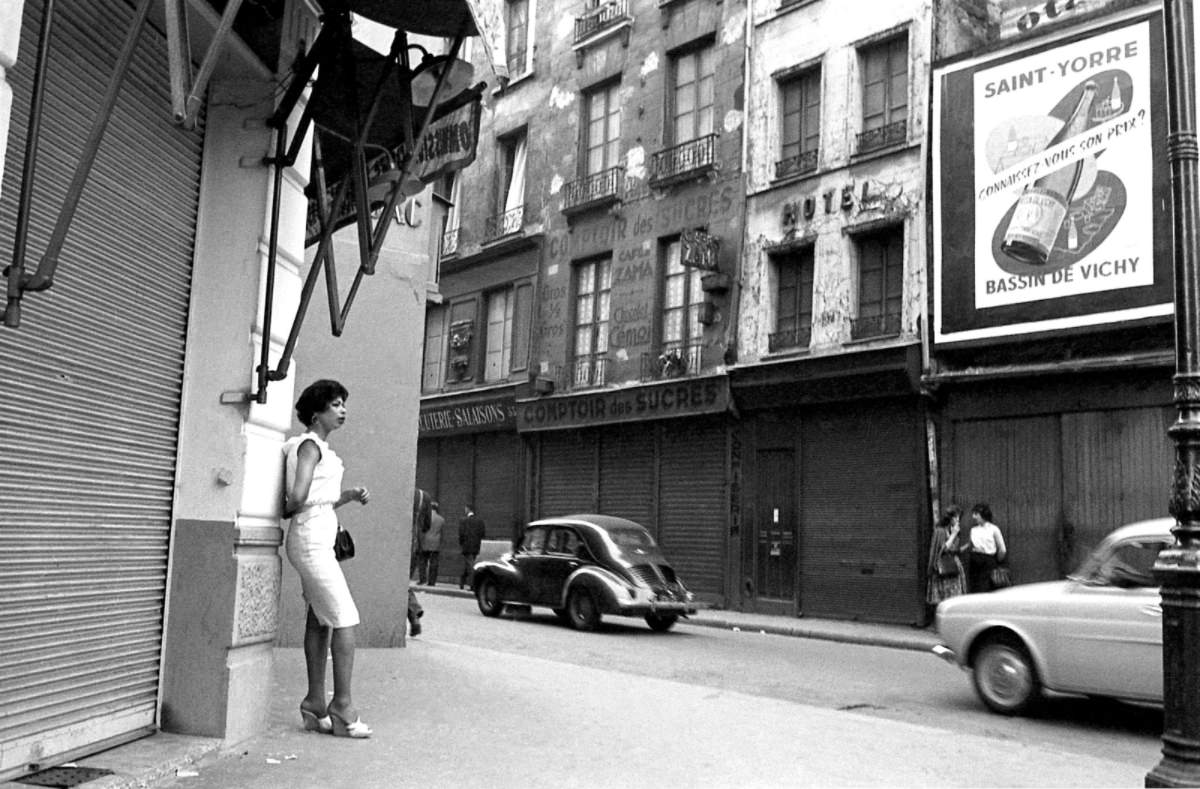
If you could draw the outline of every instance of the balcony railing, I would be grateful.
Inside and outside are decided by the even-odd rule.
[[[861,317],[851,320],[851,335],[854,340],[896,336],[900,334],[901,324],[901,315],[897,312],[891,312],[880,315]]]
[[[641,359],[641,380],[656,380],[676,377],[697,375],[701,373],[703,345],[699,343],[682,344],[678,343],[665,343],[658,353],[643,353]]]
[[[768,334],[768,352],[775,352],[790,349],[807,349],[811,342],[811,326],[804,326]]]
[[[857,153],[862,154],[905,142],[907,135],[907,120],[901,120],[857,134]]]
[[[452,228],[444,231],[442,235],[439,257],[444,258],[456,255],[458,250],[459,240],[460,228]]]
[[[608,361],[607,357],[601,354],[590,355],[577,357],[572,363],[561,368],[559,377],[560,387],[567,390],[603,386],[607,380],[607,371]]]
[[[617,202],[620,198],[620,191],[624,178],[624,167],[616,167],[567,183],[563,189],[564,199],[562,211],[569,214]]]
[[[489,217],[485,220],[485,241],[491,241],[522,231],[524,206],[522,205],[500,214]]]
[[[659,186],[701,175],[714,170],[716,163],[716,134],[708,134],[653,154],[651,162],[651,181],[654,185]]]
[[[780,179],[812,172],[816,170],[818,162],[818,149],[813,149],[782,160],[775,163],[775,178]]]
[[[596,33],[616,25],[622,21],[629,18],[628,7],[628,0],[611,0],[601,4],[575,19],[574,36],[574,43],[578,43]]]

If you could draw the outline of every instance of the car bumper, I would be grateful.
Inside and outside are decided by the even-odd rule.
[[[931,653],[940,658],[953,665],[959,665],[957,654],[950,648],[942,644],[938,644],[931,648]]]
[[[629,602],[622,604],[618,604],[618,614],[629,616],[642,616],[656,614],[690,615],[696,613],[698,607],[692,602],[659,600],[647,602],[643,601]]]

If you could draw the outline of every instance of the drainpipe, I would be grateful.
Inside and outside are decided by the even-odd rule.
[[[744,266],[743,261],[747,247],[748,198],[747,194],[749,155],[749,115],[751,104],[751,87],[750,70],[752,62],[754,19],[754,0],[746,0],[747,8],[743,73],[743,119],[742,126],[741,167],[742,178],[740,184],[742,208],[740,248],[736,257],[734,274],[730,292],[729,316],[725,332],[725,349],[723,361],[726,365],[735,364],[738,359],[737,341]]]

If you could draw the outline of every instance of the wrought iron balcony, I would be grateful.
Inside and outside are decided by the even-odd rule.
[[[863,154],[905,142],[907,138],[907,120],[900,120],[880,127],[859,133],[856,140],[858,154]]]
[[[578,357],[570,364],[560,368],[559,384],[562,389],[569,390],[603,386],[607,381],[607,374],[608,358],[602,354],[594,354]]]
[[[851,334],[853,339],[857,340],[884,337],[899,336],[901,328],[901,315],[897,312],[889,312],[879,315],[860,317],[851,321]]]
[[[788,330],[771,333],[768,337],[768,352],[775,352],[790,349],[807,349],[811,342],[811,326],[804,326]]]
[[[780,179],[812,172],[817,169],[819,149],[813,149],[779,161],[775,165],[775,178]]]
[[[442,235],[439,256],[441,258],[450,257],[457,254],[459,241],[460,228],[454,228],[445,230]]]
[[[595,174],[589,175],[566,184],[563,190],[564,199],[562,211],[567,214],[577,213],[596,207],[606,206],[616,202],[620,199],[624,175],[624,167],[615,167]]]
[[[600,4],[575,19],[574,36],[574,43],[577,44],[596,33],[615,26],[625,20],[629,19],[628,0],[612,0]]]
[[[485,242],[494,240],[520,232],[523,225],[523,218],[524,206],[522,205],[500,214],[485,219]]]
[[[651,160],[651,183],[657,187],[699,176],[715,170],[717,134],[709,134],[654,153]]]
[[[699,343],[682,344],[678,343],[665,343],[659,353],[643,353],[641,359],[641,380],[656,380],[675,377],[699,375],[702,368],[703,345]]]

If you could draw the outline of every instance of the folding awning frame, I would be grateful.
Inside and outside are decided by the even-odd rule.
[[[406,31],[397,30],[384,68],[363,118],[356,118],[349,177],[342,180],[329,201],[319,143],[314,134],[313,167],[315,197],[320,228],[315,255],[301,292],[299,302],[286,343],[274,370],[270,365],[272,314],[284,169],[294,165],[309,129],[314,125],[311,105],[306,103],[289,141],[288,124],[313,74],[323,63],[331,68],[337,57],[349,57],[351,41],[351,15],[346,10],[327,14],[313,46],[296,61],[293,77],[267,125],[276,130],[275,154],[264,159],[264,164],[274,167],[274,175],[263,313],[261,355],[256,369],[257,389],[254,393],[230,392],[221,396],[223,403],[266,402],[269,382],[286,379],[299,334],[320,274],[324,268],[332,334],[340,336],[363,277],[372,275],[391,224],[390,218],[403,196],[402,186],[410,180],[418,152],[434,119],[450,69],[440,69],[431,99],[414,137],[410,101],[402,107],[403,155],[398,167],[401,174],[395,181],[376,221],[372,219],[368,193],[368,173],[365,149],[388,80],[396,78],[396,69],[400,69],[410,98],[413,70],[409,67]],[[344,303],[340,305],[332,240],[346,199],[354,200],[360,259],[358,269]],[[455,59],[468,30],[463,29],[455,37],[448,57]],[[358,107],[357,84],[349,84],[351,106]]]

